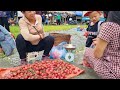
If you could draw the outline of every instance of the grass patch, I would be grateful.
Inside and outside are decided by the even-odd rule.
[[[79,25],[44,25],[44,31],[46,32],[55,31],[64,30],[68,30],[74,28],[75,28]],[[20,32],[20,29],[18,25],[14,26],[10,26],[10,30],[12,34],[13,33],[15,36],[16,38],[17,36]],[[81,28],[86,28],[86,25],[80,25]]]
[[[3,53],[0,53],[0,58],[3,58],[7,56]]]

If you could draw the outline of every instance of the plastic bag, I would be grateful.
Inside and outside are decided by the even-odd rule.
[[[52,59],[56,59],[60,58],[61,59],[65,59],[65,54],[66,56],[67,50],[62,46],[68,43],[67,42],[63,42],[61,43],[57,46],[53,46],[53,47],[50,52],[50,58]]]

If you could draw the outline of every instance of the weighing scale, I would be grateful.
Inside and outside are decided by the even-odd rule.
[[[74,62],[74,52],[73,52],[76,48],[76,46],[71,44],[65,44],[64,47],[68,52],[67,53],[65,56],[65,60],[69,62]]]

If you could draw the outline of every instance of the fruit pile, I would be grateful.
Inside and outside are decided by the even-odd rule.
[[[9,70],[9,71],[10,72],[5,74],[3,79],[67,79],[78,75],[84,72],[84,70],[82,70],[75,66],[69,63],[63,61],[59,59],[55,59],[57,60],[46,60],[39,62],[35,62],[35,63],[22,66]]]

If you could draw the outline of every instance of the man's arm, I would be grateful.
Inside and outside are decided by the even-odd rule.
[[[40,33],[41,37],[43,37],[44,39],[45,34],[44,33],[42,21],[42,18],[39,14],[37,17],[38,21],[42,28],[41,31],[41,35]]]

